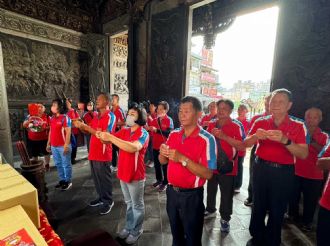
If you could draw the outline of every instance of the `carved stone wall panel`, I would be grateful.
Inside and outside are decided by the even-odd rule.
[[[60,0],[0,0],[0,7],[17,13],[37,19],[43,21],[85,33],[95,31],[96,27],[96,21],[98,17],[98,9],[100,1],[94,0],[87,0],[83,1],[69,0],[64,1]]]
[[[184,94],[185,74],[186,59],[187,39],[187,29],[186,31],[187,23],[187,10],[185,6],[181,6],[174,9],[157,14],[152,16],[151,23],[150,57],[148,76],[147,92],[150,99],[154,101],[165,100],[169,102],[171,108],[170,113],[176,115],[178,105],[181,98]]]
[[[39,42],[4,34],[0,34],[0,40],[3,46],[4,65],[7,91],[9,101],[27,101],[31,100],[46,101],[64,94],[77,100],[80,99],[80,85],[88,83],[88,57],[85,52],[79,51]]]
[[[127,60],[128,58],[128,38],[127,34],[124,34],[111,39],[111,46],[110,44],[111,52],[110,77],[110,92],[113,93],[118,94],[120,98],[120,106],[125,110],[127,110],[128,106],[129,91],[128,86]]]
[[[104,35],[92,34],[87,35],[88,44],[89,66],[88,65],[89,77],[89,92],[91,100],[96,100],[97,94],[100,92],[109,92],[109,57],[108,46],[109,42],[108,41],[108,37]]]
[[[280,4],[281,11],[280,12],[276,47],[275,54],[272,89],[284,87],[290,89],[293,93],[294,101],[291,113],[303,118],[306,109],[312,106],[320,107],[323,112],[322,128],[330,131],[330,99],[329,95],[330,91],[330,73],[329,69],[330,65],[330,1],[296,0],[286,1],[282,0]]]
[[[67,47],[75,49],[79,49],[86,50],[87,46],[87,40],[83,34],[78,32],[73,31],[52,25],[30,18],[25,17],[6,10],[0,9],[0,32],[11,34],[22,37],[28,37],[28,38]]]

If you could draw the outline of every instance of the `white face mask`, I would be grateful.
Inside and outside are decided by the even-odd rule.
[[[134,116],[130,115],[128,115],[126,119],[126,125],[130,127],[134,126],[136,123],[135,122],[136,120]]]

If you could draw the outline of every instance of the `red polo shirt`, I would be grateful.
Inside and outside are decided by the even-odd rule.
[[[125,122],[125,117],[126,119],[124,111],[118,106],[116,108],[112,108],[112,110],[111,110],[114,114],[116,117],[116,125],[119,122]]]
[[[77,119],[81,118],[80,117],[78,113],[75,109],[72,109],[67,112],[67,116],[72,120]],[[75,135],[79,134],[79,129],[73,126],[72,127],[72,133]]]
[[[184,130],[180,128],[175,130],[171,132],[166,143],[170,149],[175,149],[194,162],[202,165],[210,169],[215,170],[216,168],[216,143],[214,137],[200,126],[196,126],[196,128],[190,136],[186,137],[184,134]],[[169,183],[176,187],[185,188],[195,188],[203,186],[205,184],[206,180],[197,176],[191,172],[190,172],[188,168],[182,166],[182,163],[176,162],[169,160],[168,166],[168,170],[167,174]]]
[[[255,117],[254,115],[250,121],[249,126],[248,132],[247,130],[246,134],[250,133],[249,132],[249,131],[252,127],[255,121],[260,118],[268,115],[265,111],[264,113],[255,115]]]
[[[215,119],[216,119],[217,116],[216,115],[212,116],[211,114],[207,114],[203,116],[200,122],[200,124],[203,128],[204,126],[205,128],[204,123],[206,123],[206,128],[207,128],[210,122],[211,121]]]
[[[248,135],[254,135],[259,128],[266,130],[281,130],[286,137],[296,144],[304,144],[309,143],[309,136],[306,128],[303,121],[297,118],[287,115],[283,121],[280,126],[276,127],[272,115],[262,117],[255,121]],[[281,164],[292,164],[296,163],[296,158],[289,151],[284,144],[266,139],[264,140],[258,140],[258,143],[256,151],[256,155],[262,159],[267,161],[274,162]]]
[[[49,130],[45,128],[49,127],[50,121],[50,117],[46,114],[44,114],[40,117],[43,121],[42,127],[44,130],[40,132],[33,132],[28,129],[28,139],[32,141],[37,141],[48,140],[48,136]],[[28,115],[25,120],[29,120],[30,116],[31,115]]]
[[[328,178],[326,183],[324,187],[324,190],[322,196],[320,200],[320,205],[325,208],[325,209],[330,210],[330,175],[328,175]],[[322,160],[322,158],[326,158],[330,157],[330,142],[327,143],[327,144],[321,152],[319,156]]]
[[[95,135],[91,135],[90,144],[90,148],[89,152],[88,159],[94,161],[107,162],[112,160],[112,144],[103,144]],[[116,119],[113,113],[108,110],[101,115],[100,113],[94,118],[93,119],[90,124],[90,127],[96,130],[113,133],[115,128],[116,123]]]
[[[242,134],[243,139],[245,139],[247,133],[249,129],[249,120],[248,122],[245,118],[245,120],[241,121],[237,119],[233,119],[233,121],[237,123],[240,127]],[[246,154],[246,150],[241,150],[237,152],[239,157],[244,157]]]
[[[172,130],[174,127],[172,118],[167,115],[165,115],[162,119],[158,118],[154,119],[150,124],[150,125],[158,129],[156,130],[162,129],[160,130],[165,131]],[[153,139],[152,143],[153,147],[153,149],[158,150],[160,149],[161,144],[165,143],[167,141],[167,137],[165,135],[158,132],[152,132],[151,134]]]
[[[211,133],[214,128],[218,128],[220,129],[228,136],[240,141],[242,141],[244,136],[242,125],[237,122],[236,120],[228,119],[228,120],[222,127],[218,126],[217,125],[217,120],[211,121],[207,130]],[[237,150],[227,142],[223,140],[216,139],[217,143],[220,143],[217,141],[220,141],[221,146],[222,150],[226,153],[227,157],[231,160],[233,160],[236,154]],[[237,158],[234,161],[233,172],[229,173],[225,175],[232,176],[236,176],[238,171]]]
[[[309,153],[309,154],[307,158],[303,160],[298,158],[297,159],[295,166],[295,174],[298,176],[303,177],[309,179],[314,179],[323,180],[324,176],[323,175],[323,171],[320,170],[316,165],[317,159],[319,152],[310,144],[308,145]],[[317,128],[311,137],[311,142],[315,142],[323,147],[325,146],[329,139],[328,135],[324,132],[322,132],[320,128]]]
[[[71,128],[71,122],[70,118],[66,115],[64,114],[60,114],[62,115],[56,116],[54,115],[50,120],[50,145],[54,147],[59,147],[64,146],[66,137],[65,127],[69,127]]]
[[[149,127],[151,123],[154,119],[157,119],[157,114],[155,113],[151,114],[148,114],[147,123]]]
[[[134,153],[130,153],[123,150],[119,148],[118,166],[118,170],[117,175],[120,180],[129,183],[133,181],[145,180],[145,169],[144,158],[147,148],[149,139],[149,135],[147,131],[143,127],[139,127],[136,131],[132,132],[130,127],[124,127],[113,135],[125,141],[134,142],[139,141],[143,146],[141,150]]]
[[[85,123],[86,123],[89,127],[91,123],[94,118],[98,116],[98,113],[95,111],[91,111],[93,112],[87,112],[83,115],[83,119]]]

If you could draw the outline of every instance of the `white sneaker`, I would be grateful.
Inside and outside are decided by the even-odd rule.
[[[215,218],[216,216],[216,211],[211,213],[212,212],[209,212],[205,210],[204,215],[204,219],[206,219]]]
[[[132,244],[136,243],[140,236],[142,235],[143,231],[144,230],[140,230],[138,235],[134,236],[135,235],[129,234],[130,235],[126,238],[125,242],[128,244]]]
[[[122,239],[125,239],[129,236],[130,232],[128,230],[124,228],[125,229],[123,229],[118,233],[118,237]]]
[[[116,167],[111,166],[111,172],[117,172],[118,168]]]

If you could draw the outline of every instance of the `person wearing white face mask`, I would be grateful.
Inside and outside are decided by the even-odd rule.
[[[98,112],[94,111],[94,104],[91,100],[87,105],[87,109],[88,111],[82,116],[83,120],[86,125],[91,126],[91,123],[93,119],[97,117],[97,113]],[[85,133],[87,145],[88,152],[89,152],[90,146],[90,142],[91,134],[89,133]]]
[[[106,132],[97,132],[96,135],[102,141],[106,143],[111,143],[119,148],[118,167],[117,175],[120,180],[121,187],[127,207],[126,218],[126,223],[124,229],[117,235],[122,239],[127,239],[124,241],[128,244],[133,244],[136,242],[143,232],[142,226],[144,219],[145,212],[144,199],[145,173],[144,157],[147,149],[149,138],[149,133],[142,127],[146,124],[147,116],[145,109],[141,106],[135,104],[130,107],[125,123],[127,125],[117,132],[113,134]]]

